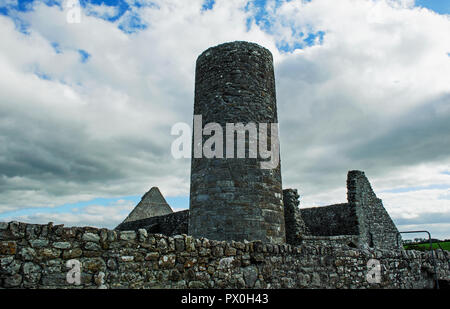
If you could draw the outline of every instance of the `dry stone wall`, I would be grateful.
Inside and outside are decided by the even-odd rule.
[[[393,250],[387,251],[371,249],[363,250],[350,247],[337,241],[331,246],[329,242],[311,238],[298,246],[272,244],[259,242],[231,242],[197,239],[184,235],[170,237],[159,234],[149,234],[143,229],[137,231],[117,231],[85,227],[85,228],[27,224],[15,222],[0,223],[0,287],[5,288],[430,288],[434,286],[433,264],[430,253],[413,251]],[[369,270],[367,264],[370,259],[378,259],[381,265],[381,283],[370,284],[366,278]],[[449,251],[442,251],[437,254],[438,278],[448,279],[450,274],[448,261]],[[81,263],[80,285],[68,284],[67,273],[73,269],[66,266],[69,260],[76,260]]]

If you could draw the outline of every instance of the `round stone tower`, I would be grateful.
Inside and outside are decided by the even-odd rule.
[[[216,240],[260,240],[273,243],[284,243],[286,239],[282,192],[282,185],[279,160],[278,127],[273,59],[270,51],[256,44],[238,41],[219,45],[206,50],[198,57],[196,65],[193,144],[191,170],[189,234],[195,237],[203,237]],[[216,144],[209,148],[220,153],[223,146],[223,158],[216,153],[216,157],[207,156],[202,147],[212,136],[216,137],[221,126],[224,141],[220,146]],[[238,122],[245,126],[240,135],[245,144],[245,158],[239,157],[239,133],[227,130],[230,123],[238,129]],[[260,163],[270,161],[267,155],[261,155],[263,150],[271,150],[272,144],[272,162],[276,161],[271,168],[263,167]],[[267,144],[261,145],[261,135],[257,135],[257,141],[249,136],[256,136],[250,128],[254,123],[258,133],[267,136]],[[208,124],[213,124],[214,131],[199,131]],[[267,130],[261,131],[261,124],[267,124]],[[234,143],[230,144],[228,139],[230,135]],[[275,153],[278,160],[273,160]],[[256,144],[258,150],[253,150]]]

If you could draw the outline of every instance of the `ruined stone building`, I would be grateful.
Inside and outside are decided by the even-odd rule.
[[[244,143],[249,153],[243,158],[206,158],[196,153],[196,144],[205,142],[205,138],[194,133],[189,210],[173,212],[157,187],[150,189],[124,221],[113,230],[90,227],[66,227],[50,223],[43,225],[14,222],[0,222],[0,288],[213,288],[218,289],[237,288],[433,288],[450,278],[450,251],[425,252],[403,250],[396,227],[362,171],[349,171],[347,177],[347,201],[340,204],[305,209],[300,204],[297,190],[287,188],[283,190],[280,165],[272,169],[261,168],[268,158],[259,152],[250,157],[250,149],[254,142],[245,134]],[[202,127],[212,123],[223,126],[229,123],[274,123],[278,122],[272,55],[268,50],[256,44],[244,42],[231,42],[208,49],[199,56],[196,69],[194,115],[202,115]],[[267,145],[278,139],[278,132],[270,130]],[[226,145],[224,151],[237,153],[237,145]],[[272,154],[278,154],[279,148],[274,147]],[[78,282],[71,276],[79,274]]]
[[[299,196],[296,189],[283,189],[284,215],[286,236],[286,243],[297,245],[303,242],[325,241],[327,242],[345,244],[351,247],[389,249],[396,249],[402,244],[396,227],[383,205],[381,200],[377,198],[363,172],[359,171],[349,171],[347,180],[348,202],[344,203],[326,206],[309,208],[299,208]],[[130,230],[146,229],[149,233],[160,233],[170,236],[182,234],[188,234],[189,210],[185,210],[164,215],[146,216],[122,222],[116,229],[125,231]],[[136,208],[143,204],[150,208],[158,204],[151,201],[146,193]],[[260,239],[245,238],[241,240],[259,240]],[[223,240],[227,237],[219,238],[216,240]],[[156,191],[157,187],[150,190]]]
[[[173,211],[168,204],[157,187],[153,187],[149,192],[145,193],[141,200],[138,204],[122,223],[132,222],[144,218],[156,217],[165,215],[173,213]]]
[[[172,213],[158,189],[152,188],[128,217],[117,229],[121,230],[145,228],[149,231],[172,235],[181,233],[218,240],[260,240],[265,242],[298,244],[302,241],[312,241],[316,239],[344,242],[354,247],[391,248],[397,247],[398,230],[383,206],[382,201],[377,198],[363,171],[349,171],[347,182],[348,197],[346,203],[314,208],[299,208],[297,190],[282,188],[280,163],[275,169],[262,169],[259,164],[265,160],[259,156],[251,159],[248,155],[244,158],[214,158],[196,157],[194,148],[196,140],[193,135],[193,152],[191,168],[191,190],[189,211]],[[231,42],[207,49],[197,59],[195,87],[194,115],[202,115],[202,128],[208,123],[216,123],[225,128],[228,123],[278,123],[272,53],[266,49],[256,44],[244,42]],[[250,146],[249,137],[246,135],[246,146]],[[202,145],[208,136],[202,136]],[[224,144],[224,153],[229,145]],[[279,136],[270,136],[272,140]]]

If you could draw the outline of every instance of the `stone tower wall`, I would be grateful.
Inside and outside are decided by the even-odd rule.
[[[248,153],[249,137],[246,133],[246,158],[235,158],[226,159],[227,147],[223,142],[224,158],[195,158],[195,135],[193,139],[193,153],[191,169],[191,184],[189,234],[195,237],[204,237],[217,240],[260,240],[275,243],[285,243],[285,227],[282,196],[282,186],[280,165],[273,169],[261,169],[260,164],[263,160],[258,154],[258,158],[249,158]],[[203,52],[197,59],[196,73],[194,115],[202,115],[202,127],[209,123],[216,123],[221,125],[225,134],[226,123],[241,123],[245,125],[254,122],[257,126],[261,123],[277,123],[277,111],[272,53],[266,49],[256,44],[244,42],[233,42],[219,45]],[[203,144],[211,136],[203,136]],[[271,136],[267,142],[270,148]],[[268,126],[268,136],[271,131]]]

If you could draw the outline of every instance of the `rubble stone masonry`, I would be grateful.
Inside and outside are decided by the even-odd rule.
[[[16,222],[0,223],[0,287],[7,288],[218,288],[434,288],[433,260],[430,253],[400,250],[360,249],[348,247],[346,238],[341,244],[336,238],[332,243],[325,237],[314,237],[295,247],[287,244],[275,244],[256,242],[215,241],[183,235],[170,237],[159,234],[149,234],[143,229],[136,231],[117,231],[87,227],[66,228],[62,226],[27,224]],[[449,264],[450,252],[436,250],[437,274],[440,279],[448,279],[450,275]],[[76,259],[81,263],[81,285],[68,284],[66,277],[71,269],[66,266],[67,260]],[[369,259],[378,259],[381,264],[381,283],[370,284],[365,277],[370,270],[367,265]]]

